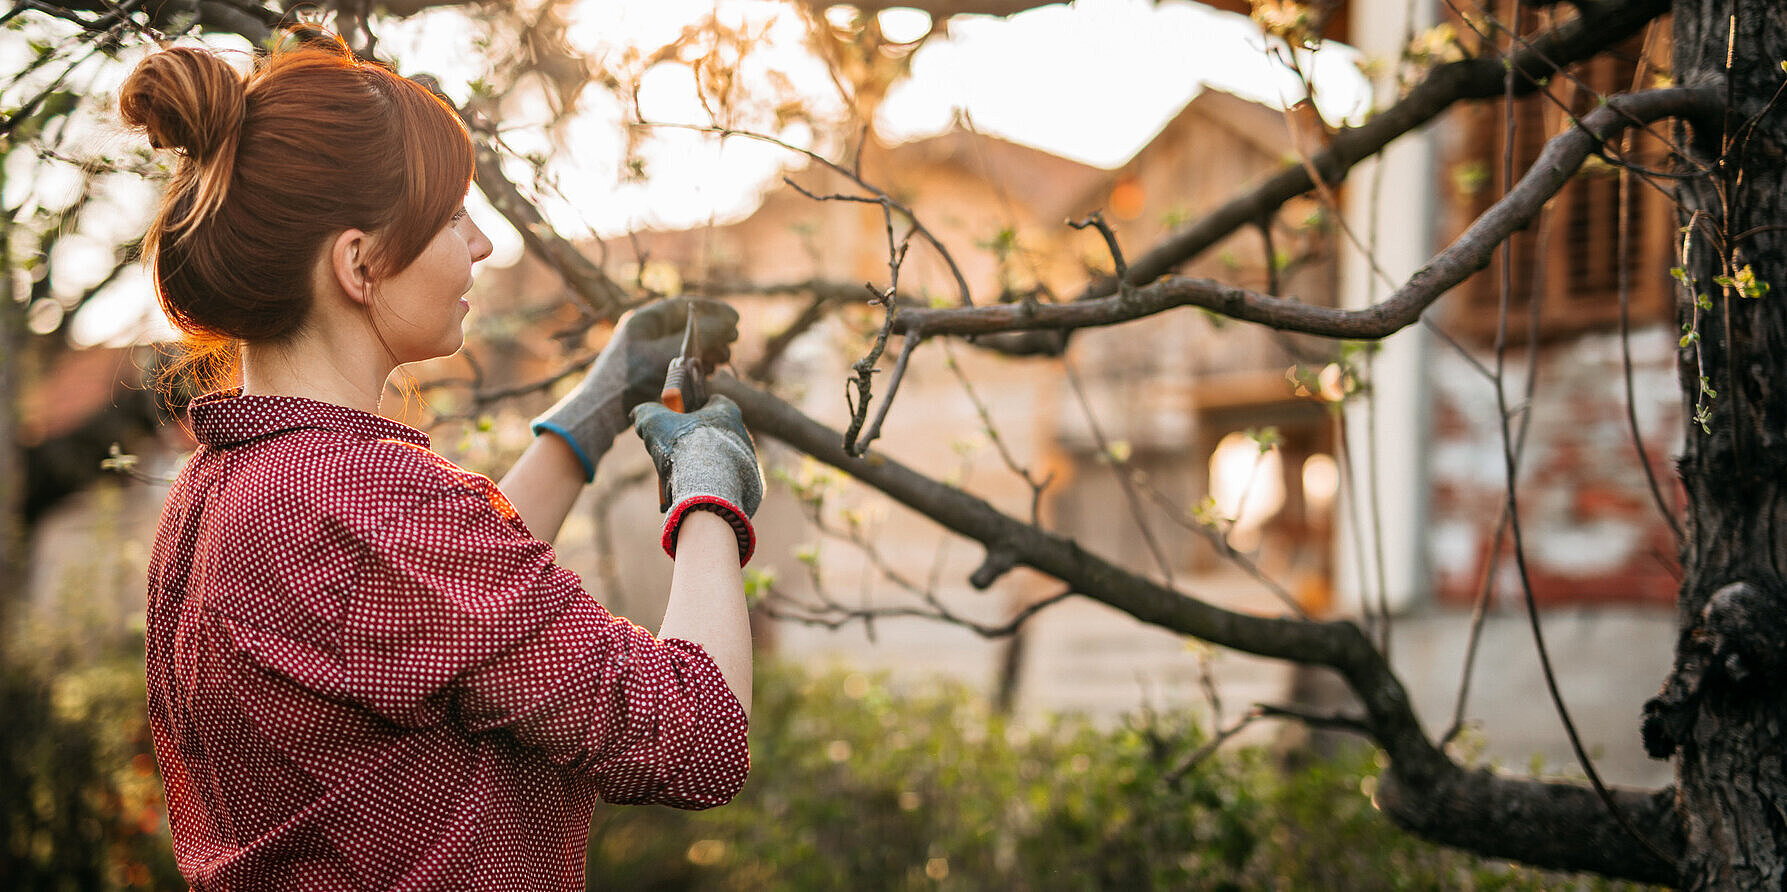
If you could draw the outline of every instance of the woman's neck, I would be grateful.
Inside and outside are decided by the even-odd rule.
[[[376,414],[391,365],[376,358],[376,353],[366,345],[340,343],[338,339],[308,332],[280,344],[245,344],[242,353],[243,392],[247,394],[301,397],[344,406]]]

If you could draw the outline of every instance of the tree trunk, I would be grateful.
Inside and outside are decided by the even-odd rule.
[[[19,426],[19,412],[26,331],[25,306],[15,298],[16,284],[12,277],[16,266],[11,255],[11,219],[0,217],[0,271],[4,271],[4,280],[0,282],[0,663],[4,663],[6,644],[15,600],[22,598],[26,564],[26,544],[23,513],[26,484]],[[0,185],[4,185],[4,175],[0,173]]]
[[[1688,839],[1680,880],[1689,889],[1781,889],[1787,877],[1787,700],[1777,674],[1787,663],[1787,485],[1787,253],[1787,159],[1783,155],[1787,108],[1770,103],[1784,80],[1781,64],[1787,57],[1787,9],[1772,0],[1678,0],[1674,8],[1676,79],[1684,85],[1725,83],[1730,102],[1723,120],[1698,121],[1677,129],[1677,140],[1706,175],[1683,180],[1679,192],[1686,235],[1685,283],[1678,313],[1685,335],[1679,366],[1689,426],[1679,468],[1687,496],[1679,612],[1681,632],[1674,671],[1659,696],[1646,705],[1644,740],[1652,755],[1677,757],[1678,804]],[[1740,271],[1747,267],[1773,290],[1745,297]],[[1697,307],[1696,295],[1710,299],[1711,309]]]

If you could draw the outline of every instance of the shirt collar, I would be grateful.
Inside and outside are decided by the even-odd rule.
[[[187,412],[194,437],[202,444],[218,447],[229,447],[255,439],[292,430],[311,429],[330,431],[372,439],[392,439],[428,448],[431,440],[426,433],[387,418],[342,406],[298,397],[259,395],[243,395],[237,388],[207,394],[192,401]]]

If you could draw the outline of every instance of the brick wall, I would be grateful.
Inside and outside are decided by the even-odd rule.
[[[1540,347],[1531,413],[1523,413],[1529,353],[1510,350],[1506,360],[1508,404],[1515,413],[1515,432],[1526,417],[1531,419],[1517,488],[1528,571],[1540,604],[1670,604],[1674,599],[1678,573],[1673,535],[1657,506],[1635,448],[1627,411],[1621,346],[1617,334],[1597,333]],[[1491,559],[1497,524],[1503,514],[1505,469],[1495,392],[1489,380],[1455,352],[1442,351],[1435,357],[1431,429],[1432,496],[1429,550],[1442,601],[1453,604],[1471,603],[1487,582],[1498,604],[1519,601],[1522,588],[1507,536],[1498,561]],[[1680,492],[1671,460],[1681,441],[1681,405],[1674,367],[1674,334],[1665,327],[1650,327],[1634,332],[1629,342],[1633,366],[1632,404],[1650,464],[1670,510],[1679,511]],[[1483,351],[1477,360],[1490,366],[1493,356]]]

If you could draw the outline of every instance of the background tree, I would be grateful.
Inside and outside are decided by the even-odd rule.
[[[1782,661],[1786,552],[1773,520],[1784,506],[1787,320],[1767,287],[1787,274],[1781,203],[1787,118],[1779,105],[1787,47],[1787,8],[1742,0],[1533,0],[1553,18],[1531,35],[1467,9],[1484,34],[1453,61],[1429,62],[1394,103],[1327,135],[1323,144],[1266,182],[1135,252],[1094,217],[1083,224],[1107,236],[1111,264],[1071,297],[974,295],[965,280],[946,307],[912,299],[898,285],[907,250],[948,251],[907,208],[848,164],[852,126],[794,149],[855,183],[845,200],[875,204],[888,216],[890,274],[865,293],[860,282],[803,282],[811,307],[765,351],[770,358],[798,330],[867,297],[879,313],[879,338],[852,372],[853,416],[846,432],[825,427],[759,384],[722,378],[715,386],[741,403],[752,429],[837,468],[986,550],[972,583],[983,588],[1019,565],[1058,580],[1064,593],[1100,601],[1152,624],[1235,650],[1334,670],[1357,699],[1354,709],[1300,719],[1365,735],[1388,756],[1376,803],[1399,824],[1427,838],[1499,858],[1695,888],[1775,888],[1787,874],[1782,696],[1768,683]],[[1444,294],[1491,264],[1498,247],[1527,225],[1592,156],[1673,192],[1682,210],[1678,243],[1635,245],[1635,251],[1676,251],[1685,433],[1679,468],[1686,489],[1676,670],[1646,712],[1643,734],[1652,755],[1676,758],[1679,782],[1671,789],[1643,791],[1521,778],[1464,765],[1422,729],[1378,642],[1355,621],[1236,613],[1200,600],[960,489],[877,454],[865,459],[916,345],[950,338],[1017,355],[1059,354],[1069,334],[1192,306],[1276,330],[1338,341],[1376,341],[1415,324]],[[1354,167],[1458,105],[1526,95],[1673,12],[1673,69],[1670,85],[1611,96],[1548,143],[1538,161],[1459,237],[1373,307],[1339,310],[1174,273],[1226,235],[1270,216],[1298,196],[1331,194]],[[625,282],[617,256],[588,256],[546,223],[537,205],[552,199],[546,154],[507,147],[503,122],[523,94],[545,97],[553,114],[568,116],[591,87],[626,98],[653,63],[694,60],[715,133],[775,135],[800,109],[753,107],[735,73],[751,37],[716,20],[655,51],[593,65],[569,48],[556,3],[339,2],[322,7],[363,53],[377,55],[380,23],[434,6],[474,5],[489,22],[491,72],[463,108],[480,140],[479,187],[578,301],[576,333],[653,294],[645,275]],[[263,42],[285,10],[244,0],[74,3],[26,0],[4,15],[10,25],[34,16],[71,23],[75,37],[36,49],[23,74],[52,71],[6,110],[4,150],[55,153],[68,147],[80,95],[53,72],[74,71],[77,58],[193,31],[228,32]],[[913,47],[889,44],[863,19],[877,4],[855,4],[853,14],[810,3],[818,55],[829,60],[846,106],[872,110]],[[42,263],[44,241],[65,232],[49,208],[8,207],[8,271]],[[1260,3],[1262,17],[1293,41],[1315,43],[1335,4]],[[1668,171],[1634,167],[1620,154],[1621,135],[1640,128],[1663,132],[1677,151]],[[57,325],[26,325],[43,296],[16,294],[0,308],[0,348]],[[938,23],[960,13],[1010,15],[1037,5],[1024,0],[922,4]],[[135,175],[135,160],[97,156],[78,159],[87,176]],[[471,406],[547,383],[478,381]],[[20,350],[0,349],[0,386],[17,386]],[[1510,487],[1508,507],[1519,552],[1518,504]]]

